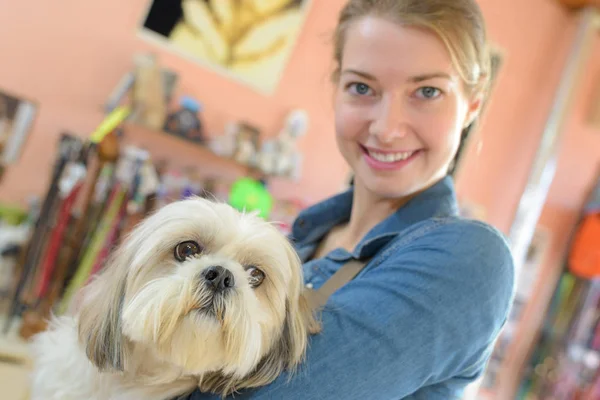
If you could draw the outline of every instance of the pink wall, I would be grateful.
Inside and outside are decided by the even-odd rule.
[[[481,151],[477,154],[477,140],[473,141],[464,166],[459,175],[459,191],[462,196],[474,202],[486,205],[489,220],[505,231],[509,229],[546,121],[560,75],[573,39],[575,24],[574,16],[566,12],[556,1],[536,0],[529,2],[481,0],[481,4],[488,21],[491,39],[505,54],[504,62],[487,112],[482,122],[479,138],[482,142]],[[573,179],[571,167],[573,162],[597,162],[599,155],[598,146],[576,145],[562,150],[559,168],[549,201],[553,203],[561,191],[563,205],[573,209],[579,206],[582,187],[589,184],[591,170],[577,172],[577,178]],[[591,92],[582,90],[578,95],[580,100],[577,106],[579,120],[572,119],[565,134],[571,138],[575,135],[581,135],[597,143],[599,136],[586,129],[582,121],[582,108],[590,98]],[[598,59],[586,66],[586,70],[598,69]],[[568,187],[568,191],[561,190]]]
[[[132,55],[138,51],[152,51],[158,53],[163,64],[180,74],[178,93],[187,93],[197,96],[205,105],[205,119],[209,130],[216,135],[220,133],[228,120],[245,119],[263,129],[265,135],[276,135],[287,112],[293,108],[302,107],[310,113],[310,131],[299,146],[309,155],[300,185],[302,193],[312,202],[338,190],[346,177],[347,169],[335,149],[328,74],[332,66],[329,36],[342,0],[314,1],[294,52],[277,91],[271,96],[262,95],[146,41],[136,34],[149,2],[145,0],[109,0],[90,2],[62,0],[51,2],[36,0],[28,3],[0,1],[0,89],[37,101],[41,105],[38,117],[19,164],[8,169],[0,189],[0,201],[23,202],[30,193],[42,193],[49,178],[48,167],[52,164],[57,137],[62,130],[70,130],[82,135],[88,135],[102,119],[102,105],[117,82],[132,66]],[[289,184],[277,182],[275,186],[277,192],[285,192]]]

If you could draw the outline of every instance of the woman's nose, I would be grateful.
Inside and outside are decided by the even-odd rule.
[[[383,97],[374,110],[372,121],[370,125],[370,134],[376,136],[378,140],[384,143],[390,143],[397,139],[404,137],[409,131],[409,124],[406,106],[402,95],[390,95]]]

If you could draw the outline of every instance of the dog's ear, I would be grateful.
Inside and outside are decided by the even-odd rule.
[[[288,299],[286,303],[286,314],[284,326],[279,345],[282,352],[279,356],[282,357],[287,369],[294,370],[304,357],[310,334],[315,334],[320,332],[321,327],[304,294],[304,279],[303,274],[302,263],[290,242],[287,247],[288,259],[293,272]]]
[[[286,324],[289,324],[292,342],[300,344],[300,348],[296,349],[295,355],[297,360],[300,360],[304,355],[308,334],[318,334],[321,330],[321,324],[316,317],[315,310],[311,309],[308,300],[305,296],[305,290],[302,264],[296,252],[290,242],[287,249],[288,257],[290,263],[293,267],[293,281],[292,279],[289,301],[286,318]]]
[[[78,331],[80,342],[84,345],[86,354],[90,361],[101,370],[109,370],[124,371],[127,352],[127,344],[122,331],[122,322],[121,317],[126,288],[127,273],[130,259],[124,255],[124,249],[119,249],[109,260],[105,268],[88,286],[84,288],[82,304],[79,311]]]

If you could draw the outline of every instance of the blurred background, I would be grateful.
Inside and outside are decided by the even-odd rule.
[[[0,383],[4,399],[27,399],[28,338],[45,328],[44,317],[68,309],[73,293],[100,269],[109,249],[145,214],[171,201],[193,195],[216,197],[240,208],[254,208],[286,232],[298,211],[349,186],[351,176],[335,145],[332,100],[332,37],[337,15],[346,0],[108,0],[92,2],[69,0],[0,1],[0,330]],[[494,224],[509,237],[519,268],[519,285],[515,306],[483,378],[466,396],[473,400],[540,399],[573,400],[600,399],[600,211],[600,3],[596,0],[478,0],[486,19],[493,49],[494,83],[481,120],[466,145],[455,176],[462,214]]]

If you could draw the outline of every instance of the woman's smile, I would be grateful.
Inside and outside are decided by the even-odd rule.
[[[359,145],[363,155],[363,158],[369,167],[376,170],[382,170],[386,171],[397,170],[402,168],[409,164],[422,154],[422,150],[383,150],[362,145]]]

